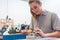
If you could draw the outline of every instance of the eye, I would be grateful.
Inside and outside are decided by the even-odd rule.
[[[38,8],[36,7],[38,6],[34,6],[34,9]]]
[[[37,9],[39,7],[35,6],[32,8],[30,9],[32,10]]]

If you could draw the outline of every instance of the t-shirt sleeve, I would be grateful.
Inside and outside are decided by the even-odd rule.
[[[60,30],[60,21],[57,15],[56,14],[52,14],[52,19],[51,23],[52,23],[53,30]]]

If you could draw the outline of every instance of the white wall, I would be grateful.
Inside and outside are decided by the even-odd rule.
[[[45,9],[55,13],[57,14],[60,19],[60,0],[46,0],[44,3],[44,7]]]
[[[28,25],[30,23],[31,15],[29,10],[29,6],[27,2],[22,1],[18,0],[8,0],[8,9],[7,8],[7,0],[0,0],[0,18],[5,18],[6,16],[7,15],[13,19],[14,19],[15,24],[21,23],[19,24],[25,23],[25,20]],[[60,16],[59,12],[60,14],[60,0],[42,0],[43,2],[43,9],[45,9],[58,14],[59,18],[60,18],[59,14]],[[8,10],[8,12],[6,11]]]

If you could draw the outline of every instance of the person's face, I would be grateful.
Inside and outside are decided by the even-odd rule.
[[[39,15],[41,12],[41,4],[39,4],[35,2],[34,2],[30,4],[30,9],[35,15]]]

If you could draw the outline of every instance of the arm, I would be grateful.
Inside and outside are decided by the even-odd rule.
[[[55,31],[55,32],[44,34],[44,37],[59,37],[60,35],[60,31]]]
[[[35,33],[42,37],[59,37],[60,35],[60,30],[54,31],[56,32],[48,33],[44,33],[41,29],[37,29],[36,28]],[[37,30],[38,30],[38,31],[37,32]]]

